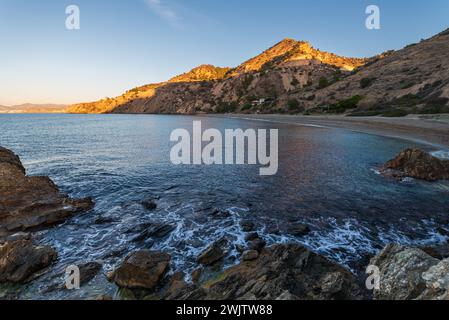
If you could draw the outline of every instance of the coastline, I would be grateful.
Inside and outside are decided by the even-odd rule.
[[[340,129],[401,139],[408,140],[420,143],[431,145],[437,148],[449,150],[449,115],[410,116],[399,118],[371,117],[349,117],[330,115],[332,116],[313,116],[291,115],[269,114],[230,114],[228,115],[204,115],[207,116],[233,118],[255,121],[261,121],[294,125],[323,127]]]

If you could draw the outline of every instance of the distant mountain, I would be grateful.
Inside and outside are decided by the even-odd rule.
[[[308,42],[285,39],[257,56],[232,69],[203,65],[163,83],[147,85],[133,89],[118,97],[104,99],[100,101],[70,106],[69,112],[76,113],[171,113],[190,114],[199,112],[214,113],[230,112],[263,113],[289,112],[352,113],[356,115],[385,113],[389,111],[396,113],[415,111],[420,112],[445,112],[449,99],[449,29],[429,39],[397,51],[390,51],[371,58],[348,58],[315,49]]]
[[[20,104],[22,105],[8,106],[0,106],[0,113],[62,113],[67,112],[68,105],[46,104]]]

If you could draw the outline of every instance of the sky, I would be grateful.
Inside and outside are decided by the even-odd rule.
[[[11,105],[25,103],[61,103],[66,104],[90,101],[116,96],[131,88],[150,83],[161,82],[201,64],[233,67],[254,56],[285,38],[308,41],[316,48],[346,56],[367,57],[392,49],[397,49],[431,36],[449,27],[449,1],[445,0],[324,0],[318,1],[288,0],[58,0],[0,0],[0,105]],[[380,8],[381,30],[369,30],[365,27],[366,7],[373,4]],[[77,5],[80,10],[80,30],[70,30],[66,29],[66,8],[70,5]]]

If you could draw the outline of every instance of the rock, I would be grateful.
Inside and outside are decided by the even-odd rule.
[[[392,160],[388,161],[385,166],[386,168],[400,171],[405,176],[429,181],[444,180],[449,180],[449,160],[441,160],[427,153],[417,149],[407,149],[403,151]]]
[[[95,300],[100,301],[111,301],[114,299],[111,296],[107,295],[99,295],[101,296],[97,296],[95,299]]]
[[[362,292],[353,274],[336,263],[332,262],[325,258],[312,252],[300,245],[292,244],[288,245],[277,245],[263,250],[257,260],[249,261],[242,261],[239,265],[232,267],[225,271],[215,280],[209,282],[202,287],[206,293],[204,299],[211,300],[232,300],[247,299],[270,300],[281,298],[291,298],[305,300],[315,300],[345,299],[350,300],[363,298]]]
[[[243,253],[241,259],[243,261],[251,261],[257,259],[259,255],[259,252],[255,250],[248,250]]]
[[[27,232],[18,232],[13,234],[12,234],[6,237],[5,242],[13,242],[21,240],[31,240],[31,233]]]
[[[8,242],[1,246],[0,247],[0,283],[10,282],[11,283],[21,283],[25,282],[36,273],[41,271],[51,265],[57,257],[57,253],[53,248],[46,246],[38,246],[27,240],[21,240],[13,242]]]
[[[155,201],[153,200],[147,200],[142,202],[143,207],[147,210],[151,210],[150,211],[157,209],[157,205]]]
[[[145,250],[137,251],[129,255],[124,261],[114,272],[111,276],[111,280],[115,282],[120,288],[137,289],[143,289],[154,290],[160,283],[169,268],[169,264],[171,259],[170,255],[164,253]]]
[[[437,228],[437,232],[442,235],[446,237],[449,237],[449,231],[445,229],[440,227],[441,228]]]
[[[420,247],[421,251],[422,250],[429,255],[435,258],[440,260],[444,259],[449,258],[449,244],[445,242],[445,244],[427,247]]]
[[[423,293],[417,298],[423,300],[448,300],[449,296],[449,259],[446,259],[431,267],[427,271],[422,274],[422,278],[424,279],[426,288]]]
[[[303,224],[299,223],[297,223],[290,225],[288,228],[288,233],[294,236],[301,237],[306,235],[310,233],[311,231],[308,225]]]
[[[108,224],[116,222],[116,219],[112,218],[114,217],[106,216],[100,216],[94,220],[94,224],[97,225]]]
[[[410,300],[419,297],[423,292],[426,287],[425,281],[422,276],[429,268],[438,264],[439,260],[432,257],[421,250],[416,248],[410,248],[398,245],[388,245],[384,250],[371,260],[370,264],[378,267],[380,271],[380,290],[374,290],[374,299],[381,300]]]
[[[298,300],[300,299],[296,296],[292,294],[287,290],[286,290],[277,298],[275,299],[278,301],[293,301]]]
[[[203,252],[201,253],[197,259],[198,263],[199,263],[206,266],[211,265],[219,261],[226,256],[227,252],[226,252],[225,248],[228,244],[228,241],[226,239],[222,239],[214,243]]]
[[[81,286],[87,283],[93,279],[102,269],[103,267],[101,263],[97,262],[89,262],[79,266],[80,274],[80,284]]]
[[[248,220],[244,220],[240,222],[240,225],[243,232],[250,232],[255,231],[255,225],[252,221]]]
[[[176,226],[165,224],[160,223],[156,223],[154,224],[150,224],[145,230],[141,231],[139,235],[138,235],[131,240],[134,242],[140,242],[150,238],[163,238],[167,236],[173,231],[176,229]]]
[[[239,244],[235,244],[235,248],[237,251],[238,252],[241,254],[245,251],[246,247],[245,249],[245,246]]]
[[[58,188],[49,177],[30,177],[25,175],[25,170],[21,163],[19,158],[11,151],[0,147],[0,233],[13,233],[19,231],[24,231],[44,228],[61,223],[78,213],[86,211],[92,208],[94,204],[91,198],[79,199],[73,199],[60,192]]]
[[[211,212],[211,216],[215,219],[223,219],[227,218],[231,216],[231,214],[230,212],[226,210],[215,209]]]
[[[193,283],[198,283],[200,281],[203,271],[203,269],[202,268],[198,268],[196,269],[192,272],[191,276]]]
[[[258,238],[253,240],[248,243],[248,246],[250,250],[254,250],[259,252],[266,246],[266,242],[262,239],[260,238]]]
[[[250,241],[260,238],[258,233],[256,232],[250,232],[252,233],[248,233],[245,237],[245,241],[248,241],[246,242]]]

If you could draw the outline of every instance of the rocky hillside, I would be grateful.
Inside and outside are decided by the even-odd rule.
[[[175,113],[188,114],[200,112],[213,113],[240,112],[248,113],[307,112],[330,113],[351,113],[355,115],[402,115],[409,112],[426,113],[439,113],[449,111],[449,29],[429,39],[397,51],[386,52],[370,59],[348,58],[314,49],[309,43],[290,39],[285,39],[257,56],[232,69],[203,65],[163,83],[146,85],[129,91],[119,97],[99,101],[71,106],[70,112],[77,113]]]

